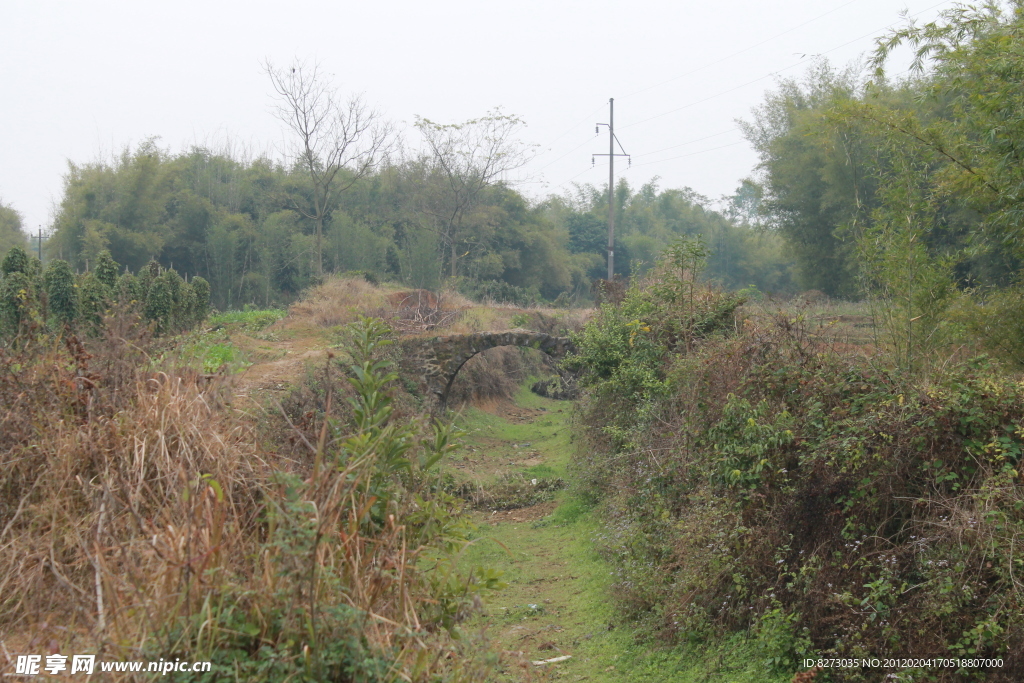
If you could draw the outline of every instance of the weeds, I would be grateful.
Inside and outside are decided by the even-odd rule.
[[[382,291],[362,278],[336,278],[327,278],[324,283],[315,287],[301,300],[293,304],[289,310],[297,319],[310,319],[317,327],[333,327],[347,324],[357,319],[361,311],[385,308],[385,298]]]
[[[1024,668],[1024,584],[1020,580],[1019,538],[1024,532],[1024,488],[1020,463],[1024,445],[1024,396],[1021,385],[984,358],[919,375],[898,372],[909,357],[870,356],[784,315],[747,322],[734,337],[709,337],[690,344],[662,323],[669,305],[647,297],[649,312],[635,316],[628,297],[620,309],[606,308],[580,341],[580,358],[593,358],[583,421],[588,433],[574,464],[581,492],[602,503],[607,523],[598,540],[615,569],[614,591],[620,609],[649,631],[671,641],[703,641],[733,632],[752,632],[767,669],[792,672],[801,656],[860,657],[898,654],[1003,658],[1003,669],[892,672],[905,680],[1018,680]],[[832,671],[832,680],[873,680],[871,671]],[[658,340],[682,339],[680,354]]]
[[[527,507],[553,499],[554,493],[566,487],[566,482],[559,477],[547,478],[528,477],[520,473],[504,475],[488,486],[476,487],[467,484],[455,489],[455,493],[467,499],[477,509],[492,511],[500,511],[517,509]]]
[[[199,383],[193,374],[174,371],[149,372],[144,326],[133,342],[87,347],[71,336],[63,346],[41,338],[14,350],[0,348],[0,450],[5,466],[0,477],[0,596],[0,622],[9,648],[30,640],[119,659],[210,659],[215,665],[207,680],[480,680],[490,660],[470,640],[456,641],[460,622],[473,608],[478,593],[501,585],[494,571],[458,565],[467,527],[456,500],[442,493],[433,467],[451,448],[454,434],[447,426],[418,419],[395,420],[387,365],[379,356],[388,331],[366,319],[353,327],[352,410],[335,412],[336,395],[329,392],[316,440],[309,444],[310,468],[263,448],[254,424],[223,406],[231,397],[219,379]]]
[[[243,311],[230,311],[216,314],[209,317],[207,325],[215,329],[222,327],[237,327],[247,334],[259,338],[269,338],[265,330],[287,316],[287,311],[279,309],[273,309],[259,310],[247,305]]]

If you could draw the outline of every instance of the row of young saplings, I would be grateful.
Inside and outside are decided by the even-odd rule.
[[[173,268],[164,268],[153,259],[135,275],[123,268],[105,251],[101,252],[90,270],[76,274],[69,263],[62,259],[52,259],[44,269],[42,262],[19,247],[13,247],[0,262],[0,339],[11,340],[37,329],[61,330],[66,326],[80,333],[91,334],[100,332],[102,317],[118,307],[134,312],[152,323],[157,334],[177,333],[192,328],[207,317],[210,307],[210,284],[199,275],[185,281]]]

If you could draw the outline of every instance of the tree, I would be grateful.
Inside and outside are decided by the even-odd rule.
[[[974,6],[961,5],[942,12],[938,21],[919,26],[911,22],[880,40],[873,60],[880,76],[892,50],[903,44],[916,50],[912,71],[917,77],[922,99],[941,111],[941,116],[922,115],[917,111],[897,111],[892,108],[863,108],[859,115],[901,140],[906,155],[928,155],[933,160],[929,170],[937,196],[954,196],[983,217],[981,225],[984,234],[1019,259],[1024,259],[1024,99],[1019,83],[1024,79],[1024,0],[1012,0],[1006,4],[989,2]]]
[[[47,293],[49,310],[57,319],[61,323],[70,325],[74,323],[78,316],[80,307],[79,302],[79,294],[76,287],[75,276],[68,262],[62,259],[54,259],[49,263],[45,275],[45,285]]]
[[[27,243],[26,235],[23,231],[23,227],[21,215],[16,210],[0,201],[0,255],[4,255],[11,249],[16,246],[25,247]]]
[[[118,263],[114,261],[109,252],[105,250],[98,255],[93,270],[99,282],[103,284],[107,289],[107,296],[110,297],[114,290],[119,274],[120,269]]]
[[[449,252],[449,275],[456,277],[459,248],[466,239],[467,217],[478,204],[484,190],[510,172],[524,165],[528,159],[525,146],[516,136],[525,124],[518,117],[504,114],[497,109],[486,116],[459,124],[441,124],[419,117],[416,124],[430,151],[431,170],[438,181],[426,198],[423,209],[437,221],[436,228],[444,248]]]
[[[0,281],[0,333],[16,336],[22,331],[22,325],[32,319],[34,311],[38,311],[38,299],[35,284],[27,273],[20,271],[13,271],[5,274],[4,278]]]
[[[857,294],[856,273],[852,244],[843,231],[873,209],[874,180],[867,168],[875,148],[859,126],[852,123],[835,124],[826,115],[830,110],[858,96],[859,86],[855,70],[836,71],[824,60],[812,67],[803,83],[789,79],[780,82],[777,90],[766,95],[765,102],[753,111],[753,122],[739,122],[743,133],[760,157],[761,195],[758,201],[760,212],[767,220],[765,227],[777,230],[786,240],[799,268],[802,287],[821,290],[833,297],[851,297]]]
[[[272,82],[278,101],[276,115],[297,137],[296,159],[307,172],[312,186],[311,207],[293,207],[315,223],[314,267],[318,276],[323,274],[323,227],[325,218],[331,211],[332,201],[360,179],[375,170],[387,157],[393,142],[392,126],[384,121],[377,112],[368,108],[359,96],[352,96],[344,103],[318,63],[295,62],[287,68],[279,69],[267,61],[263,67]]]
[[[8,276],[14,273],[23,273],[28,274],[30,269],[30,258],[22,245],[14,245],[4,256],[0,264],[0,271],[4,276]]]

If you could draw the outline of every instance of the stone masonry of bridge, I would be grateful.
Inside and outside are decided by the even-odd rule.
[[[401,365],[406,374],[416,378],[420,389],[427,396],[432,397],[440,408],[444,408],[452,384],[458,372],[465,363],[477,353],[500,346],[515,346],[535,348],[554,358],[561,358],[574,349],[571,341],[567,338],[523,330],[511,330],[502,332],[485,332],[424,338],[403,339],[400,343],[403,351]]]

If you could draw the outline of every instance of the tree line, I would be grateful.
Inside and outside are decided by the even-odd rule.
[[[418,119],[423,152],[399,155],[393,131],[356,99],[343,103],[315,67],[267,68],[278,96],[278,113],[297,141],[288,159],[250,158],[200,147],[174,153],[149,140],[107,161],[70,164],[44,256],[66,259],[76,271],[86,271],[103,250],[135,272],[150,261],[208,281],[217,308],[285,304],[326,272],[363,271],[374,277],[432,289],[453,282],[465,291],[546,301],[586,299],[605,259],[604,226],[610,194],[621,219],[616,246],[619,275],[644,271],[676,238],[701,236],[712,249],[707,275],[732,289],[751,286],[781,295],[816,288],[833,297],[851,299],[880,294],[906,299],[910,309],[949,304],[953,289],[1005,296],[1017,285],[1024,248],[1021,234],[1023,110],[1016,84],[1024,73],[1021,2],[947,11],[937,22],[898,30],[881,39],[870,70],[853,66],[841,70],[822,61],[802,79],[782,80],[741,127],[761,159],[756,174],[717,206],[688,189],[660,189],[656,179],[636,189],[623,179],[614,189],[579,184],[568,193],[532,200],[505,180],[525,161],[521,120],[497,111],[457,125]],[[886,75],[887,56],[898,44],[914,45],[918,59],[910,76],[896,80]],[[16,210],[0,202],[0,253],[25,240]]]
[[[51,235],[44,244],[45,258],[66,260],[76,272],[90,271],[103,251],[133,272],[153,261],[186,277],[200,276],[210,283],[212,304],[220,309],[280,305],[291,301],[325,272],[362,271],[372,278],[393,280],[409,286],[436,289],[451,281],[467,292],[552,301],[588,299],[592,281],[604,275],[608,191],[585,184],[570,194],[533,201],[505,182],[482,183],[453,199],[450,180],[429,155],[389,164],[352,179],[346,167],[337,172],[349,186],[325,203],[302,164],[291,166],[262,157],[248,161],[200,147],[174,154],[150,141],[125,151],[112,161],[69,165]],[[791,267],[778,237],[757,230],[737,213],[710,209],[710,201],[689,190],[660,190],[654,181],[636,190],[622,180],[614,193],[619,219],[617,252],[620,273],[646,269],[669,243],[680,236],[701,236],[716,249],[710,273],[732,288],[753,285],[768,291],[790,291],[793,286]]]
[[[1024,3],[1017,0],[974,7],[960,6],[943,12],[936,21],[922,25],[912,23],[881,38],[867,68],[836,69],[823,60],[801,80],[783,80],[742,128],[760,156],[761,217],[784,239],[797,264],[799,286],[819,289],[834,297],[867,299],[881,304],[875,315],[907,361],[968,334],[1016,362],[1024,364],[1024,283],[1021,278],[1024,255],[1024,163],[1024,97],[1018,85],[1024,77]],[[902,44],[913,48],[914,61],[907,76],[893,79],[888,73],[892,51]]]
[[[819,289],[833,296],[851,298],[871,293],[887,268],[941,268],[961,287],[1002,287],[1016,282],[1024,255],[1021,214],[1024,203],[1024,169],[1020,158],[1024,137],[1024,98],[1017,85],[1024,74],[1024,5],[1017,0],[972,8],[961,6],[943,13],[937,21],[922,26],[910,25],[881,38],[869,65],[837,68],[822,60],[802,79],[783,80],[742,127],[760,157],[758,182],[763,195],[761,216],[783,236],[797,264],[800,286]],[[908,76],[895,80],[886,73],[890,54],[899,44],[913,47],[915,59]]]
[[[761,158],[756,175],[718,206],[688,189],[660,189],[655,180],[637,189],[623,180],[613,189],[582,184],[564,195],[530,199],[505,180],[525,159],[521,120],[497,111],[457,125],[418,119],[423,152],[399,155],[393,132],[357,100],[342,102],[314,67],[267,67],[281,105],[278,112],[297,140],[288,159],[249,158],[198,147],[175,154],[147,141],[108,161],[70,165],[45,256],[64,259],[84,273],[103,250],[136,272],[152,259],[165,268],[208,280],[216,308],[284,304],[327,272],[363,271],[374,277],[432,289],[453,282],[466,291],[554,301],[586,299],[605,257],[604,222],[610,198],[622,218],[616,245],[619,274],[642,272],[677,238],[701,236],[712,249],[707,275],[730,288],[754,287],[781,294],[816,288],[835,298],[887,297],[903,300],[910,320],[953,306],[957,291],[1004,299],[1016,290],[1024,249],[1021,237],[1023,107],[1016,83],[1024,73],[1021,2],[951,10],[929,25],[907,27],[881,39],[871,67],[838,69],[822,61],[801,80],[782,80],[741,127]],[[888,54],[900,43],[914,46],[918,60],[909,77],[894,79],[886,74]],[[0,208],[0,250],[20,240],[16,211]]]

